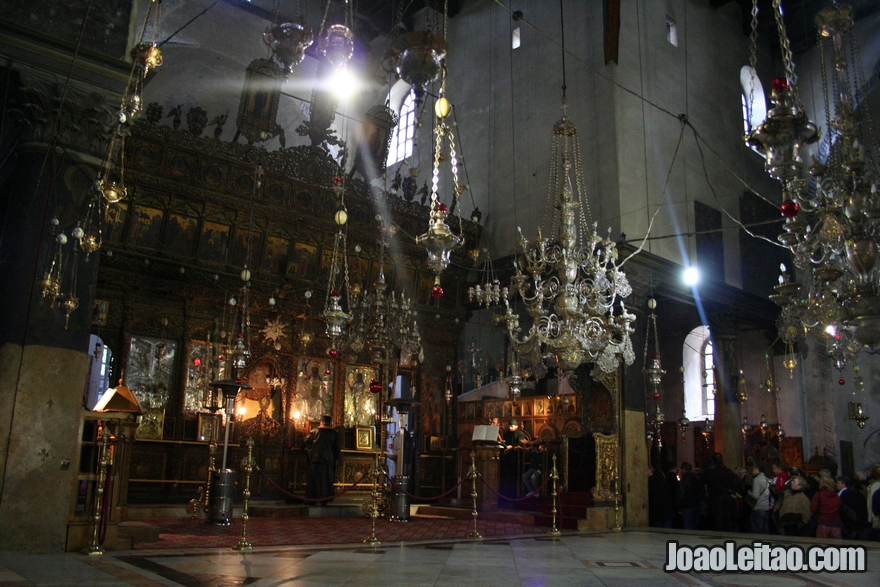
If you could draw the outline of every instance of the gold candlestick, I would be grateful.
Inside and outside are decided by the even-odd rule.
[[[557,457],[554,453],[552,457],[552,467],[549,477],[552,482],[552,490],[551,494],[552,500],[551,514],[552,518],[552,524],[551,529],[546,533],[553,536],[561,535],[561,533],[557,528],[556,522],[557,510],[557,481],[559,478],[557,467]]]
[[[216,425],[212,429],[212,435],[208,446],[209,458],[207,478],[204,495],[204,503],[203,505],[205,518],[208,523],[212,523],[210,512],[210,503],[211,487],[213,480],[213,476],[216,471],[216,452],[218,447],[216,439]]]
[[[478,532],[477,525],[478,520],[477,501],[477,480],[479,476],[476,466],[476,453],[472,449],[471,454],[471,464],[467,475],[472,481],[472,489],[471,494],[473,506],[472,513],[474,524],[473,530],[467,535],[467,539],[481,539],[484,537]]]
[[[376,536],[376,520],[378,516],[378,479],[380,471],[379,457],[381,453],[377,451],[375,458],[373,476],[372,505],[370,514],[371,520],[371,533],[369,537],[363,541],[366,544],[373,546],[377,546],[381,544],[380,540]]]
[[[199,486],[198,490],[199,494],[198,498],[194,498],[189,501],[186,507],[187,512],[192,519],[196,519],[200,514],[206,517],[208,523],[212,523],[209,512],[210,496],[210,489],[212,481],[212,475],[215,469],[215,454],[217,446],[215,441],[212,438],[208,446],[209,458],[207,473],[207,478],[204,486]]]
[[[622,530],[620,523],[619,513],[620,513],[619,501],[620,495],[616,486],[615,489],[615,504],[614,508],[615,524],[611,529],[616,532],[621,532]]]
[[[101,436],[102,440],[99,459],[99,467],[96,488],[96,495],[94,504],[92,536],[90,545],[82,550],[82,554],[93,556],[98,555],[103,555],[105,551],[99,544],[99,535],[101,519],[101,512],[103,504],[107,468],[111,463],[109,453],[110,434],[104,422],[102,422],[102,432]]]
[[[249,487],[250,483],[250,477],[253,467],[253,454],[254,441],[252,437],[247,440],[248,451],[246,459],[243,464],[245,473],[245,487],[243,491],[242,535],[238,543],[232,547],[233,550],[240,551],[252,551],[253,547],[247,539],[248,508],[250,493]]]

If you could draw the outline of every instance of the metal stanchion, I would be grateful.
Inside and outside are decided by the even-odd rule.
[[[213,482],[213,475],[216,471],[216,460],[217,442],[213,437],[216,433],[216,431],[212,431],[212,438],[208,446],[209,461],[208,464],[207,478],[204,496],[204,514],[207,522],[211,522],[210,510],[211,486]]]
[[[96,494],[94,506],[92,537],[90,545],[82,550],[82,554],[91,555],[103,555],[105,551],[99,544],[99,534],[101,522],[101,513],[103,505],[107,468],[110,464],[109,450],[110,434],[104,423],[102,423],[102,440],[99,459],[99,467],[96,488]]]
[[[619,518],[620,510],[619,504],[620,494],[617,486],[618,484],[617,480],[615,483],[615,504],[614,508],[615,524],[611,529],[616,532],[621,532],[622,528],[620,524],[620,516]]]
[[[478,520],[477,501],[477,482],[479,475],[476,466],[476,453],[472,449],[471,454],[471,464],[467,475],[472,481],[472,489],[471,494],[473,506],[472,513],[474,524],[473,530],[467,534],[467,539],[481,539],[484,537],[478,532],[477,525]]]
[[[561,535],[561,533],[557,528],[556,522],[557,510],[557,481],[559,478],[557,467],[557,458],[555,454],[552,457],[552,468],[549,477],[552,482],[552,493],[551,491],[552,503],[551,513],[552,519],[552,524],[551,529],[546,533],[553,536]]]
[[[569,485],[569,438],[567,435],[563,435],[562,443],[563,459],[563,478],[562,491],[568,491]]]
[[[379,458],[381,453],[377,451],[375,458],[373,476],[372,507],[370,512],[371,522],[371,533],[369,537],[363,541],[366,544],[376,546],[381,544],[380,540],[376,537],[376,520],[378,516],[378,500],[379,496],[378,491],[378,479],[380,472]]]
[[[248,508],[250,493],[249,489],[251,473],[253,469],[253,452],[254,442],[253,438],[249,438],[247,442],[248,450],[247,457],[243,464],[245,473],[245,487],[243,491],[243,501],[242,532],[241,537],[238,543],[232,547],[233,550],[240,551],[252,551],[253,547],[247,539]]]

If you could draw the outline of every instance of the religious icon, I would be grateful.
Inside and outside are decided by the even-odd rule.
[[[107,322],[109,307],[109,301],[105,300],[95,300],[92,320],[92,324],[96,326],[105,326]]]
[[[377,395],[369,391],[369,381],[375,377],[375,371],[371,368],[365,367],[347,366],[345,374],[344,423],[346,427],[360,427],[371,426],[375,420],[377,407]]]
[[[250,63],[247,69],[236,122],[237,130],[232,142],[236,142],[242,133],[250,143],[266,141],[278,135],[283,148],[284,142],[283,129],[276,123],[276,118],[284,76],[280,66],[269,59],[256,59]]]
[[[374,428],[371,426],[366,427],[358,426],[356,429],[356,450],[365,450],[369,451],[374,449]]]
[[[198,413],[198,425],[197,440],[201,442],[209,442],[218,440],[216,434],[220,427],[220,414]]]
[[[132,242],[135,246],[157,250],[161,247],[161,235],[164,212],[160,209],[142,206],[135,207],[135,222],[133,228]]]
[[[297,373],[296,398],[296,410],[304,420],[311,422],[319,422],[322,416],[332,414],[333,404],[333,396],[334,366],[331,362],[311,359],[300,359]]]

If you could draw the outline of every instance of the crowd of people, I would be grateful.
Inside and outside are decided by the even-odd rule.
[[[854,479],[842,476],[834,477],[826,468],[811,476],[777,461],[768,465],[754,463],[734,470],[725,465],[722,454],[714,453],[712,466],[702,472],[686,462],[665,472],[649,468],[649,524],[654,527],[695,529],[826,538],[844,538],[864,540],[880,540],[880,464]]]

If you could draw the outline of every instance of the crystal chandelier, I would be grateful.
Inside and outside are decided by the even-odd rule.
[[[351,324],[340,341],[340,345],[358,354],[365,349],[369,352],[373,365],[392,365],[398,362],[409,363],[414,357],[420,362],[425,360],[417,320],[417,315],[410,299],[403,293],[387,292],[387,284],[384,272],[384,254],[390,230],[383,226],[380,242],[379,275],[372,291],[366,291],[360,296],[353,298],[350,310],[352,317]]]
[[[779,240],[792,254],[795,266],[811,273],[807,287],[799,288],[784,270],[774,300],[783,307],[779,322],[781,336],[790,348],[800,336],[796,331],[802,328],[824,341],[837,369],[855,359],[863,346],[880,343],[880,270],[877,266],[877,219],[880,215],[876,161],[865,161],[864,142],[876,144],[876,136],[862,136],[864,109],[859,109],[865,82],[859,67],[859,50],[852,30],[853,22],[851,7],[837,3],[822,10],[816,17],[826,128],[821,161],[815,158],[809,169],[810,181],[802,177],[801,149],[818,140],[816,126],[806,118],[798,97],[797,82],[779,0],[772,0],[786,75],[773,83],[771,99],[776,106],[769,113],[766,121],[747,135],[746,141],[766,154],[766,170],[782,183],[783,199],[781,211],[785,221]]]
[[[515,273],[512,278],[508,296],[504,298],[505,314],[501,317],[515,352],[524,368],[540,371],[545,360],[554,358],[563,375],[569,374],[584,363],[595,362],[598,369],[593,374],[614,372],[621,356],[628,366],[635,358],[630,339],[631,324],[635,317],[624,308],[623,299],[632,292],[624,272],[616,265],[617,251],[614,242],[597,234],[595,221],[588,230],[589,209],[582,187],[582,172],[576,128],[565,115],[553,128],[550,176],[548,192],[548,209],[559,209],[558,226],[554,216],[549,223],[550,233],[557,231],[555,237],[545,238],[540,228],[536,239],[528,240],[521,233],[518,243],[519,255],[514,264]],[[514,309],[517,296],[525,307],[531,322],[524,325]]]

